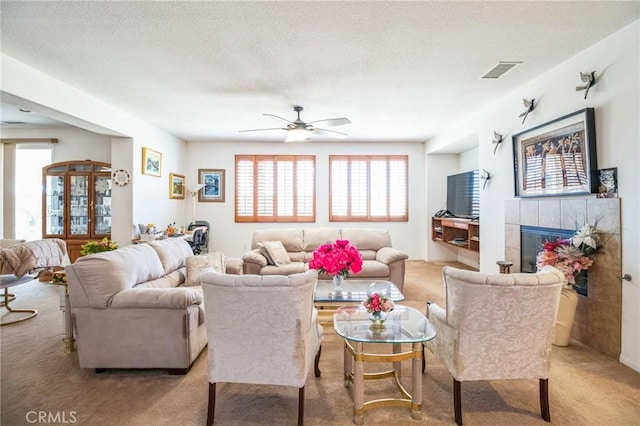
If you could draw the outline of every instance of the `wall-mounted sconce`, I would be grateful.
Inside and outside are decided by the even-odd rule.
[[[500,134],[495,131],[494,132],[494,136],[492,142],[492,144],[495,144],[493,153],[495,156],[496,151],[498,147],[503,141],[503,135]]]
[[[525,121],[529,112],[533,111],[535,107],[534,104],[535,99],[528,100],[523,98],[523,103],[526,109],[519,116],[519,117],[523,117],[522,123],[523,125]]]
[[[581,81],[585,83],[585,84],[581,86],[577,86],[575,90],[580,91],[585,90],[584,99],[586,99],[590,88],[591,86],[595,85],[596,81],[595,76],[595,71],[593,71],[593,72],[585,74],[585,73],[580,72],[580,77]]]
[[[488,181],[490,180],[492,176],[491,175],[487,170],[483,169],[482,168],[482,173],[480,177],[483,182],[483,184],[482,189],[484,190],[486,186]]]

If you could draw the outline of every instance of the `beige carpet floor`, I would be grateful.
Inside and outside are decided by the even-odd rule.
[[[34,307],[40,312],[36,318],[0,328],[1,352],[0,425],[33,425],[37,415],[46,415],[40,423],[91,425],[205,425],[208,387],[205,349],[186,376],[170,376],[160,370],[110,370],[102,374],[79,368],[77,354],[63,354],[61,314],[59,310],[59,288],[38,281],[12,288],[18,297],[13,303],[13,308]],[[640,374],[612,359],[579,344],[554,348],[550,382],[550,400],[552,425],[640,425]],[[463,418],[466,425],[546,425],[539,416],[538,380],[463,383]],[[292,388],[231,384],[220,384],[218,388],[216,425],[295,425],[297,408],[297,390]],[[335,334],[327,333],[324,341],[321,362],[322,377],[316,379],[311,371],[307,382],[305,421],[307,425],[352,425],[351,391],[342,385],[342,343]],[[384,407],[366,411],[365,424],[396,425],[453,425],[452,378],[431,353],[427,352],[427,373],[423,375],[423,420],[411,420],[408,408]],[[406,304],[423,310],[427,299],[442,303],[444,294],[440,274],[442,264],[413,261],[408,264],[405,287]],[[366,382],[365,399],[399,395],[390,380]],[[410,367],[407,362],[403,367],[403,382],[410,384]]]

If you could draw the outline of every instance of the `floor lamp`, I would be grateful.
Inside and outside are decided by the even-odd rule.
[[[195,226],[196,220],[196,198],[198,194],[198,192],[206,185],[202,184],[198,184],[191,186],[192,185],[187,185],[187,189],[189,192],[192,198],[192,219],[191,223]]]

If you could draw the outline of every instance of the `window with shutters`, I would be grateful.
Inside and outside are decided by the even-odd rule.
[[[235,222],[315,222],[315,156],[302,156],[236,155],[236,165]]]
[[[335,155],[329,157],[330,179],[329,221],[408,221],[408,156],[384,155],[362,156],[349,156]]]

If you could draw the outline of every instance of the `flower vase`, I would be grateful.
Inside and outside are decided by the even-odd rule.
[[[386,313],[382,311],[374,311],[369,313],[369,318],[371,321],[371,328],[374,330],[380,330],[384,328],[384,322],[386,321],[387,317]]]
[[[567,286],[562,289],[554,330],[554,336],[552,342],[553,345],[558,346],[567,346],[569,343],[570,337],[578,302],[578,294],[571,286]]]
[[[343,288],[344,278],[342,275],[335,275],[334,277],[333,275],[334,291],[337,292],[342,292]]]

